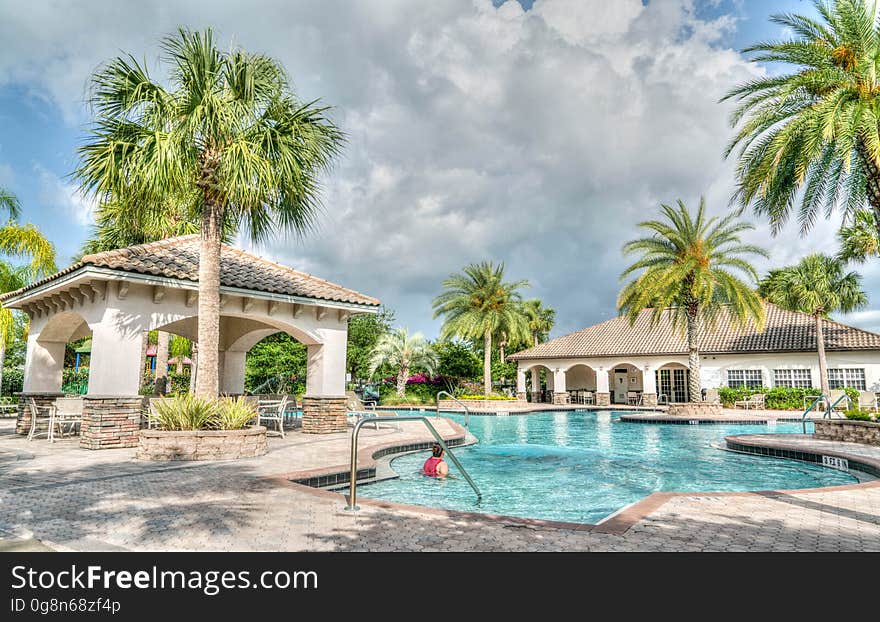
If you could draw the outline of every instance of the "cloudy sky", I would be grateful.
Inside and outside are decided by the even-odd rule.
[[[240,2],[231,0],[31,1],[0,0],[0,184],[22,198],[26,218],[44,228],[66,263],[89,233],[92,207],[69,177],[90,116],[83,102],[89,73],[123,51],[157,64],[157,41],[181,24],[195,29],[213,25],[221,42],[276,56],[286,66],[302,99],[321,98],[350,139],[326,184],[320,229],[304,239],[278,239],[255,250],[265,256],[378,297],[395,310],[399,323],[434,337],[440,328],[429,307],[444,278],[470,261],[504,261],[510,278],[530,280],[530,292],[558,310],[556,336],[613,316],[622,267],[621,243],[637,234],[635,222],[655,216],[659,204],[681,198],[693,206],[704,194],[714,214],[725,212],[732,187],[732,165],[720,155],[730,135],[726,107],[717,100],[732,85],[775,68],[755,66],[736,51],[756,40],[786,35],[766,17],[780,11],[810,12],[810,3],[797,0],[614,0],[366,0]],[[810,252],[833,249],[837,222],[823,221],[804,239],[793,226],[773,240],[765,223],[753,218],[759,228],[752,237],[772,252],[760,269],[789,263]],[[868,310],[842,318],[853,324],[880,331],[880,312]],[[872,302],[880,291],[880,269],[872,265],[862,269]]]

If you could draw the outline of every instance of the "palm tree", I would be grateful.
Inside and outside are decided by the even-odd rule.
[[[692,216],[680,199],[675,207],[660,205],[665,221],[653,220],[639,223],[640,227],[652,231],[653,235],[628,242],[622,247],[625,255],[639,254],[639,258],[622,273],[621,280],[638,271],[640,275],[626,285],[620,292],[617,303],[620,312],[633,324],[644,309],[652,308],[651,322],[656,325],[670,309],[673,325],[684,327],[688,345],[689,393],[691,403],[701,401],[700,363],[698,341],[700,330],[704,324],[712,325],[721,309],[726,309],[734,323],[744,324],[752,319],[761,328],[764,321],[763,303],[752,287],[733,273],[739,272],[756,281],[756,270],[741,256],[752,254],[766,257],[767,253],[761,248],[740,242],[740,233],[755,228],[750,224],[738,220],[735,213],[721,219],[705,217],[705,200],[701,197],[696,215]]]
[[[172,357],[176,359],[175,373],[179,375],[183,373],[183,359],[186,357],[190,357],[192,352],[192,342],[187,338],[177,335],[172,335],[169,348],[169,352]]]
[[[490,262],[466,265],[462,273],[450,275],[442,284],[444,291],[433,300],[434,318],[445,316],[440,336],[442,340],[457,336],[464,339],[483,339],[484,344],[484,394],[491,395],[491,347],[493,335],[504,328],[513,339],[528,334],[528,325],[520,305],[522,299],[519,290],[529,285],[527,281],[504,282],[504,263],[496,265]]]
[[[861,276],[854,272],[844,273],[844,264],[839,259],[820,254],[811,254],[795,265],[771,271],[759,284],[759,293],[769,301],[785,309],[809,314],[814,317],[817,348],[819,361],[821,390],[824,396],[829,394],[829,388],[823,329],[823,321],[832,312],[851,312],[867,305],[867,297],[860,287]]]
[[[880,252],[880,236],[875,225],[874,213],[869,210],[858,210],[853,216],[850,223],[842,226],[838,233],[841,248],[837,256],[841,261],[863,263],[870,257],[876,257]]]
[[[21,207],[17,198],[12,192],[0,187],[0,209],[5,209],[8,213],[9,219],[5,226],[0,227],[0,254],[8,256],[29,259],[27,264],[18,267],[6,261],[0,261],[0,293],[14,291],[37,279],[44,277],[56,271],[55,248],[33,224],[20,225],[14,221],[21,214]],[[2,390],[3,370],[7,347],[13,337],[14,317],[12,310],[0,307],[0,390]]]
[[[372,376],[379,367],[385,364],[397,369],[396,393],[400,397],[404,397],[407,380],[410,374],[410,370],[417,367],[425,370],[427,374],[433,375],[439,363],[439,358],[420,332],[410,335],[406,328],[400,328],[394,331],[382,335],[375,347],[372,354],[369,367],[369,376]]]
[[[93,75],[90,100],[95,116],[90,138],[79,150],[80,162],[75,173],[84,191],[96,195],[101,202],[116,201],[144,213],[163,212],[170,197],[198,197],[200,237],[198,316],[199,350],[196,393],[209,397],[218,395],[219,303],[219,276],[220,248],[226,226],[245,227],[253,241],[263,241],[280,230],[303,233],[311,227],[319,207],[319,178],[340,150],[344,138],[340,130],[324,116],[327,108],[300,102],[292,92],[284,69],[272,58],[235,49],[223,52],[215,46],[211,29],[201,32],[182,29],[162,42],[163,60],[169,64],[168,87],[152,78],[144,66],[131,56],[117,57]]]
[[[537,346],[541,341],[546,340],[555,323],[555,310],[551,308],[543,306],[543,302],[539,299],[530,299],[523,302],[523,312],[527,319],[528,323],[528,328],[532,341],[531,346]]]
[[[744,51],[756,53],[754,61],[778,62],[792,68],[791,72],[759,78],[737,86],[723,98],[739,102],[731,118],[732,125],[741,127],[726,150],[726,156],[738,150],[737,187],[734,198],[744,206],[752,204],[756,212],[767,216],[775,232],[786,222],[799,199],[798,220],[803,232],[810,228],[821,210],[828,216],[839,204],[848,218],[867,201],[873,210],[874,228],[880,231],[880,85],[880,33],[873,8],[862,0],[838,0],[829,4],[814,0],[819,20],[795,14],[774,15],[771,19],[792,33],[790,40],[757,43]]]

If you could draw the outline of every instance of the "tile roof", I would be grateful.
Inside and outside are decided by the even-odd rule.
[[[316,277],[270,261],[224,244],[221,248],[220,273],[221,287],[232,287],[258,292],[280,294],[332,301],[375,306],[380,304],[379,300]],[[197,282],[199,259],[199,235],[188,235],[84,256],[79,262],[49,277],[20,290],[3,295],[0,300],[11,298],[85,266],[93,266],[129,272]]]
[[[512,360],[527,359],[641,355],[687,354],[686,340],[683,331],[673,329],[669,311],[665,312],[659,323],[652,326],[650,321],[651,309],[641,311],[632,327],[627,319],[618,317],[561,337],[550,340],[535,347],[509,355]],[[752,323],[742,328],[731,322],[728,313],[722,312],[714,328],[704,327],[698,339],[700,354],[724,354],[770,352],[811,352],[816,350],[815,325],[813,317],[807,314],[788,311],[766,302],[766,326],[758,332]],[[833,351],[860,350],[880,350],[880,335],[825,319],[823,330],[826,350]]]

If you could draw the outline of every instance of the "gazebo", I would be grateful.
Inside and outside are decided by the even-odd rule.
[[[198,341],[197,318],[199,237],[194,234],[85,256],[78,262],[28,287],[0,296],[3,307],[22,310],[31,318],[17,432],[26,433],[31,421],[25,403],[30,397],[43,404],[62,396],[61,390],[65,343],[92,336],[88,392],[84,397],[80,445],[93,449],[136,445],[143,399],[138,394],[141,380],[144,333],[157,329]],[[345,369],[348,318],[354,314],[378,312],[379,300],[223,244],[220,265],[220,391],[231,395],[244,393],[245,354],[262,339],[277,332],[285,332],[306,345],[308,353],[306,393],[303,399],[303,433],[321,433],[345,430]]]

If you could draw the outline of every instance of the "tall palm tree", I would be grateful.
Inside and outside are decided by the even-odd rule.
[[[761,299],[750,285],[734,274],[738,271],[751,280],[757,281],[756,270],[741,256],[746,255],[768,256],[762,248],[740,242],[740,233],[755,228],[750,224],[738,220],[735,213],[722,218],[706,218],[705,201],[701,196],[697,213],[693,217],[680,199],[675,207],[660,205],[665,221],[655,220],[638,223],[641,228],[651,231],[653,235],[628,242],[623,247],[624,255],[639,255],[638,259],[622,273],[621,280],[636,272],[642,273],[623,287],[617,301],[619,312],[633,324],[644,309],[652,308],[651,323],[657,324],[669,308],[673,325],[684,327],[688,346],[689,386],[690,402],[701,401],[700,364],[698,338],[704,324],[712,325],[721,309],[726,309],[733,321],[744,325],[751,319],[760,328],[764,324],[764,308]]]
[[[844,273],[844,263],[839,259],[820,254],[811,254],[795,265],[771,271],[759,284],[759,293],[769,301],[785,309],[809,314],[814,317],[818,357],[819,361],[821,390],[824,395],[829,395],[829,387],[823,329],[823,321],[832,312],[851,312],[867,305],[867,296],[860,286],[861,276],[854,272]]]
[[[5,225],[0,228],[0,254],[7,256],[29,260],[26,264],[18,266],[0,259],[0,293],[14,291],[37,279],[44,277],[56,271],[55,248],[33,224],[19,224],[14,220],[21,214],[21,207],[18,199],[12,192],[0,187],[0,208],[8,212],[9,219]],[[7,347],[13,336],[14,316],[11,310],[0,307],[0,390],[2,390],[3,370]]]
[[[523,302],[523,312],[527,319],[529,332],[532,341],[531,346],[537,346],[541,341],[546,340],[555,323],[555,310],[549,307],[545,307],[540,299],[530,299]]]
[[[344,134],[325,116],[326,108],[298,101],[280,64],[269,57],[236,49],[222,51],[215,45],[211,29],[201,32],[182,29],[162,41],[163,60],[169,65],[167,86],[152,78],[145,67],[130,55],[114,59],[93,75],[90,100],[95,116],[89,139],[79,150],[80,162],[75,172],[83,189],[104,201],[117,201],[143,212],[161,212],[170,197],[198,196],[200,231],[198,318],[199,349],[196,392],[207,397],[218,395],[219,297],[219,270],[221,242],[227,223],[244,226],[254,241],[264,240],[280,230],[303,233],[311,227],[319,207],[319,178],[340,150]]]
[[[440,336],[444,339],[456,336],[464,339],[483,340],[484,350],[484,394],[491,395],[491,348],[493,335],[503,328],[514,338],[528,334],[528,323],[522,312],[520,289],[529,285],[525,280],[504,282],[504,263],[496,265],[490,262],[466,265],[462,273],[452,274],[442,283],[444,291],[433,300],[434,318],[445,316]]]
[[[396,389],[397,395],[401,397],[405,396],[406,383],[412,369],[416,367],[424,369],[429,375],[433,375],[439,364],[439,359],[437,354],[430,346],[421,333],[409,334],[406,328],[400,328],[381,336],[372,353],[368,375],[372,376],[379,367],[385,364],[397,369],[397,378]]]
[[[767,216],[775,232],[786,222],[799,199],[797,218],[804,233],[811,227],[821,210],[827,216],[840,204],[847,218],[867,201],[874,212],[874,227],[880,231],[880,128],[880,31],[873,7],[863,0],[838,0],[828,3],[813,0],[819,19],[793,14],[774,15],[770,19],[793,33],[789,40],[759,43],[746,49],[759,62],[778,62],[792,68],[786,73],[770,75],[741,84],[727,94],[724,99],[738,101],[730,122],[740,128],[725,152],[738,151],[737,188],[733,198]]]

